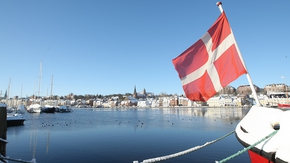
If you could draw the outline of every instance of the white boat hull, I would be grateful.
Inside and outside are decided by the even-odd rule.
[[[279,131],[272,137],[255,146],[255,147],[250,150],[253,152],[249,152],[252,163],[257,162],[262,162],[262,159],[265,159],[271,162],[276,162],[274,163],[283,162],[290,162],[290,153],[289,155],[290,147],[290,110],[283,110],[276,108],[270,108],[258,106],[253,106],[245,117],[239,123],[236,128],[236,136],[237,138],[243,146],[247,147],[259,141],[276,130],[275,128],[277,127]],[[260,156],[260,160],[256,158]],[[252,159],[253,156],[256,159]],[[255,156],[251,155],[254,154]]]
[[[40,113],[41,111],[41,107],[42,109],[41,105],[37,104],[31,104],[27,109],[28,112],[31,113]]]

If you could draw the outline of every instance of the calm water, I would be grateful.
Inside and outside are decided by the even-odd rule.
[[[141,109],[139,108],[124,109],[73,109],[72,113],[38,114],[33,114],[27,113],[23,115],[26,117],[25,126],[9,127],[7,131],[7,138],[9,143],[6,146],[6,155],[12,158],[29,161],[34,157],[38,163],[78,163],[82,162],[87,163],[133,163],[133,161],[142,161],[146,159],[167,155],[182,151],[218,138],[234,130],[236,125],[240,120],[248,111],[248,109],[236,108],[156,108]],[[235,153],[243,148],[236,139],[235,135],[233,134],[224,139],[211,145],[191,153],[170,160],[162,161],[167,163],[186,162],[208,163],[223,159]],[[242,163],[249,162],[248,154],[245,153],[227,162],[236,163]]]

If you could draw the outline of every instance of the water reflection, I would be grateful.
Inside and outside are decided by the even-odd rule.
[[[47,162],[53,158],[59,158],[58,162],[92,162],[92,160],[97,160],[102,163],[107,162],[131,162],[135,159],[149,158],[156,155],[159,156],[188,148],[217,138],[234,129],[236,123],[246,115],[249,109],[241,108],[175,108],[95,108],[77,109],[70,113],[66,114],[57,113],[55,114],[25,114],[27,121],[24,126],[9,128],[7,134],[9,142],[7,147],[9,156],[28,160],[35,158],[41,162]],[[226,152],[217,153],[227,156],[237,149],[229,147]],[[235,141],[235,138],[223,141],[222,143],[233,145]],[[204,153],[200,155],[208,155]]]
[[[185,116],[194,117],[204,117],[211,118],[230,119],[237,119],[237,120],[241,119],[247,114],[250,109],[251,108],[236,108],[238,107],[232,108],[206,108],[202,107],[204,108],[160,108],[159,110],[161,114],[175,115],[179,117]]]
[[[38,139],[37,131],[32,131],[30,134],[30,144],[29,142],[30,146],[30,151],[32,148],[32,157],[33,159],[36,158],[36,154],[37,144],[37,137]]]
[[[25,126],[23,125],[19,126],[12,126],[7,128],[7,131],[9,131],[9,134],[12,135],[18,135],[25,131]]]
[[[223,108],[205,108],[207,107],[195,108],[172,107],[169,107],[165,108],[92,108],[88,110],[97,111],[111,111],[115,112],[120,111],[128,111],[128,110],[141,112],[150,109],[159,111],[159,113],[164,114],[168,114],[182,116],[199,116],[211,118],[230,118],[241,119],[247,114],[250,109],[251,108],[243,108],[237,107],[229,108],[231,107]]]

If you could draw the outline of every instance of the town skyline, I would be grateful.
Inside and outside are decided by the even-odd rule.
[[[182,94],[184,97],[184,93],[180,94],[174,93],[160,92],[159,94],[151,91],[147,91],[146,88],[143,88],[139,90],[141,91],[136,91],[138,90],[136,85],[135,84],[131,92],[119,93],[108,94],[104,95],[100,94],[75,94],[72,92],[71,92],[66,95],[62,95],[52,94],[52,96],[60,97],[65,97],[70,95],[83,96],[83,97],[87,95],[90,96],[101,96],[103,97],[117,95],[129,95],[133,96],[135,92],[136,93],[140,93],[139,94],[144,91],[154,95],[154,96],[165,95],[177,95],[181,96]],[[261,91],[265,93],[267,90],[267,88],[271,87],[271,88],[272,89],[268,89],[269,90],[272,90],[280,92],[285,92],[289,86],[288,84],[286,89],[286,84],[284,83],[271,83],[273,84],[268,84],[263,87],[263,88],[258,86],[254,84],[255,87],[257,87],[256,91],[259,93]],[[51,95],[48,94],[44,95],[37,95],[38,93],[27,95],[25,97],[17,95],[11,97],[8,95],[8,91],[7,90],[3,93],[2,89],[1,91],[0,89],[0,97],[3,99],[8,96],[9,96],[9,98],[13,98],[17,96],[19,98],[38,97],[50,97]],[[238,94],[240,92],[237,92],[239,88],[242,89],[244,89],[240,87],[249,87],[245,89],[248,91],[250,91],[249,85],[241,85],[237,87],[236,87],[229,85],[217,93],[218,94],[226,91],[227,88],[231,88],[235,89],[235,93]],[[272,87],[273,86],[278,87],[276,88],[272,88]],[[235,94],[234,93],[230,93],[233,94]]]

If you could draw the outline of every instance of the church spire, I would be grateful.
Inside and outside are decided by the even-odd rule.
[[[134,87],[134,90],[133,94],[137,94],[136,89],[136,84]]]
[[[136,98],[137,98],[137,97],[136,84],[134,87],[133,97]]]
[[[144,87],[143,94],[146,95],[147,95],[146,90]]]

